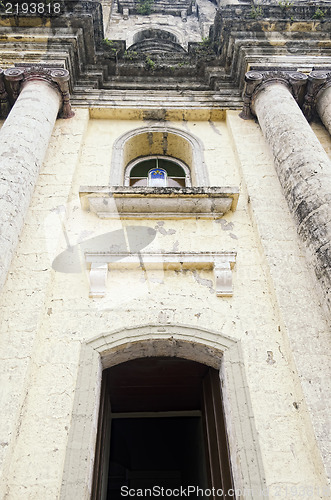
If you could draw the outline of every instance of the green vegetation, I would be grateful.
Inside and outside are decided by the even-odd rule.
[[[107,52],[109,52],[113,55],[116,56],[119,50],[117,44],[113,41],[107,38],[106,37],[103,41],[104,46],[107,48]]]
[[[150,70],[154,71],[156,67],[156,65],[155,61],[152,60],[149,56],[150,55],[147,55],[145,61],[147,68],[152,69]]]
[[[210,41],[209,37],[202,37],[202,42],[199,42],[199,45],[204,47],[208,47],[207,46],[209,47],[210,43]]]
[[[138,13],[144,15],[149,15],[152,11],[152,6],[154,2],[154,0],[139,0]]]
[[[133,51],[129,50],[131,51],[126,50],[124,53],[124,58],[127,60],[131,60],[135,59],[135,57],[139,54],[135,51]]]
[[[323,11],[319,8],[317,8],[313,16],[311,17],[314,19],[323,19],[325,15],[325,12]]]
[[[202,41],[197,44],[197,47],[196,52],[199,56],[203,55],[207,55],[210,54],[211,48],[211,40],[208,38],[210,37],[202,37]]]
[[[250,13],[250,17],[256,19],[262,17],[263,13],[262,7],[260,5],[256,5],[256,6],[252,4],[251,10]]]

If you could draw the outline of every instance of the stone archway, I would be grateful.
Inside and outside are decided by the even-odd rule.
[[[111,163],[110,182],[111,186],[124,186],[124,171],[128,164],[136,158],[153,155],[163,155],[175,158],[182,161],[190,168],[193,186],[197,186],[201,187],[210,185],[206,166],[203,155],[203,145],[201,141],[192,134],[177,128],[171,126],[161,125],[146,126],[131,130],[118,138],[114,144]]]
[[[76,391],[64,470],[61,494],[61,499],[65,500],[71,498],[90,499],[91,491],[101,383],[102,370],[133,359],[146,357],[161,356],[179,357],[199,362],[220,370],[220,376],[227,427],[233,476],[236,489],[240,491],[240,498],[253,499],[265,488],[264,472],[253,419],[248,388],[245,379],[245,370],[239,342],[217,332],[185,325],[144,325],[131,328],[118,330],[98,336],[82,345]]]

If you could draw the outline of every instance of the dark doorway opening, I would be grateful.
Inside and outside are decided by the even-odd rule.
[[[152,489],[156,486],[166,489],[172,489],[198,484],[206,490],[207,484],[204,455],[201,417],[168,417],[148,418],[124,419],[113,420],[111,433],[113,437],[111,443],[108,494],[109,498],[121,499],[121,487],[126,484],[128,488]]]
[[[103,377],[92,499],[97,500],[116,500],[140,496],[152,498],[159,496],[162,488],[167,491],[167,498],[186,495],[178,495],[178,490],[191,488],[189,498],[235,498],[227,495],[227,491],[232,488],[232,483],[222,405],[219,377],[217,371],[203,364],[179,358],[143,358],[120,364],[104,371]],[[217,495],[208,495],[208,489],[219,490]],[[200,488],[199,492],[191,490],[193,487]]]

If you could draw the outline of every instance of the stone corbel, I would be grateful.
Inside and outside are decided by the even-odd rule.
[[[41,65],[24,65],[13,68],[6,69],[4,72],[4,78],[7,84],[9,95],[13,104],[19,96],[21,89],[25,82],[33,80],[41,80],[46,82],[56,88],[61,95],[62,99],[62,105],[59,113],[59,117],[64,118],[70,118],[75,115],[71,108],[69,92],[69,78],[70,78],[68,70],[61,68],[55,68],[50,66],[39,64]],[[0,100],[1,98],[1,76],[0,78]]]
[[[105,295],[107,281],[108,269],[108,263],[92,263],[91,268],[89,274],[90,287],[89,296],[91,298],[99,298]]]
[[[257,94],[267,86],[277,83],[281,83],[289,89],[296,101],[300,101],[300,95],[302,88],[307,84],[308,76],[303,73],[294,71],[286,71],[268,70],[266,71],[250,71],[245,74],[245,86],[243,94],[243,100],[244,102],[243,109],[239,116],[244,119],[250,119],[254,117],[254,100]]]
[[[316,112],[316,105],[319,92],[324,89],[327,85],[331,85],[331,73],[324,71],[313,71],[308,75],[308,80],[307,91],[305,97],[305,101],[303,107],[303,111],[305,116],[308,121],[312,120]]]

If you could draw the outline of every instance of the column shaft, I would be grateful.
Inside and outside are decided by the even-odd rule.
[[[318,113],[322,121],[329,132],[331,135],[331,85],[320,92],[320,95],[318,95],[316,107]]]
[[[275,83],[265,87],[257,93],[254,104],[255,112],[262,130],[272,150],[274,156],[276,169],[288,203],[298,225],[298,232],[307,246],[313,259],[316,274],[320,284],[330,312],[331,310],[331,162],[288,89],[281,83]]]
[[[0,289],[4,283],[19,236],[23,226],[24,220],[45,154],[59,109],[62,101],[60,93],[44,80],[32,80],[25,83],[17,100],[0,131]]]

